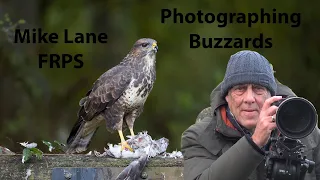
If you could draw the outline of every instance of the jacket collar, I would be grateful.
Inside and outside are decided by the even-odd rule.
[[[239,138],[241,137],[241,133],[235,128],[227,117],[226,113],[226,109],[227,103],[224,97],[222,96],[221,91],[221,82],[212,92],[210,96],[211,102],[211,108],[214,112],[213,113],[216,119],[216,126],[212,129],[218,132],[227,137],[232,138]]]
[[[221,106],[224,105],[228,104],[227,103],[225,99],[222,95],[221,90],[221,86],[222,82],[214,89],[213,90],[210,95],[210,102],[211,108],[214,112],[215,111]]]
[[[219,115],[217,119],[217,123],[215,129],[215,130],[223,135],[228,138],[239,138],[242,136],[240,132],[231,122],[227,115],[226,110],[226,106],[221,106],[216,110],[220,113],[216,114]]]
[[[226,115],[226,112],[224,106],[221,106],[213,115],[213,121],[210,117],[210,123],[209,121],[208,125],[204,131],[200,134],[199,139],[198,139],[200,144],[204,147],[210,152],[215,155],[217,155],[223,147],[224,147],[228,140],[231,141],[235,142],[239,140],[242,136],[240,132],[231,124]]]

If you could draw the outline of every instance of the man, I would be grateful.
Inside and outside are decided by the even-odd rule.
[[[275,79],[273,70],[270,65],[267,59],[258,53],[253,51],[244,50],[232,55],[228,63],[224,79],[213,91],[211,95],[211,106],[199,114],[196,123],[187,129],[182,135],[182,152],[184,156],[184,179],[189,180],[262,180],[266,179],[265,174],[265,148],[270,138],[271,132],[276,129],[275,116],[278,107],[271,104],[287,96],[296,96],[291,89],[286,86],[281,84]],[[320,131],[317,126],[310,135],[300,141],[307,146],[305,150],[307,159],[315,161],[315,168],[311,174],[307,173],[304,180],[320,180]]]

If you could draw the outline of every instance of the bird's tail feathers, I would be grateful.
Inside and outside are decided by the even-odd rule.
[[[90,143],[93,136],[96,132],[98,129],[98,128],[93,132],[92,132],[86,136],[82,137],[79,134],[71,143],[70,145],[69,143],[65,152],[66,153],[68,154],[79,153],[86,151]]]
[[[69,154],[78,153],[85,151],[86,151],[90,143],[92,138],[97,131],[100,125],[103,121],[100,116],[97,117],[89,121],[82,120],[82,116],[79,116],[78,120],[74,126],[73,127],[69,136],[67,140],[67,145],[65,151],[65,153]]]

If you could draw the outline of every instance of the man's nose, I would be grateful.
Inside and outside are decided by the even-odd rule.
[[[245,94],[244,101],[247,103],[254,103],[255,100],[254,93],[251,88],[248,88],[246,93]]]

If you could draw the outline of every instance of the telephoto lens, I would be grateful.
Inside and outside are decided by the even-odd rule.
[[[301,97],[289,97],[281,100],[273,104],[279,107],[276,113],[276,121],[277,127],[281,134],[291,139],[300,139],[305,137],[311,134],[317,124],[317,113],[315,108],[311,102]]]

